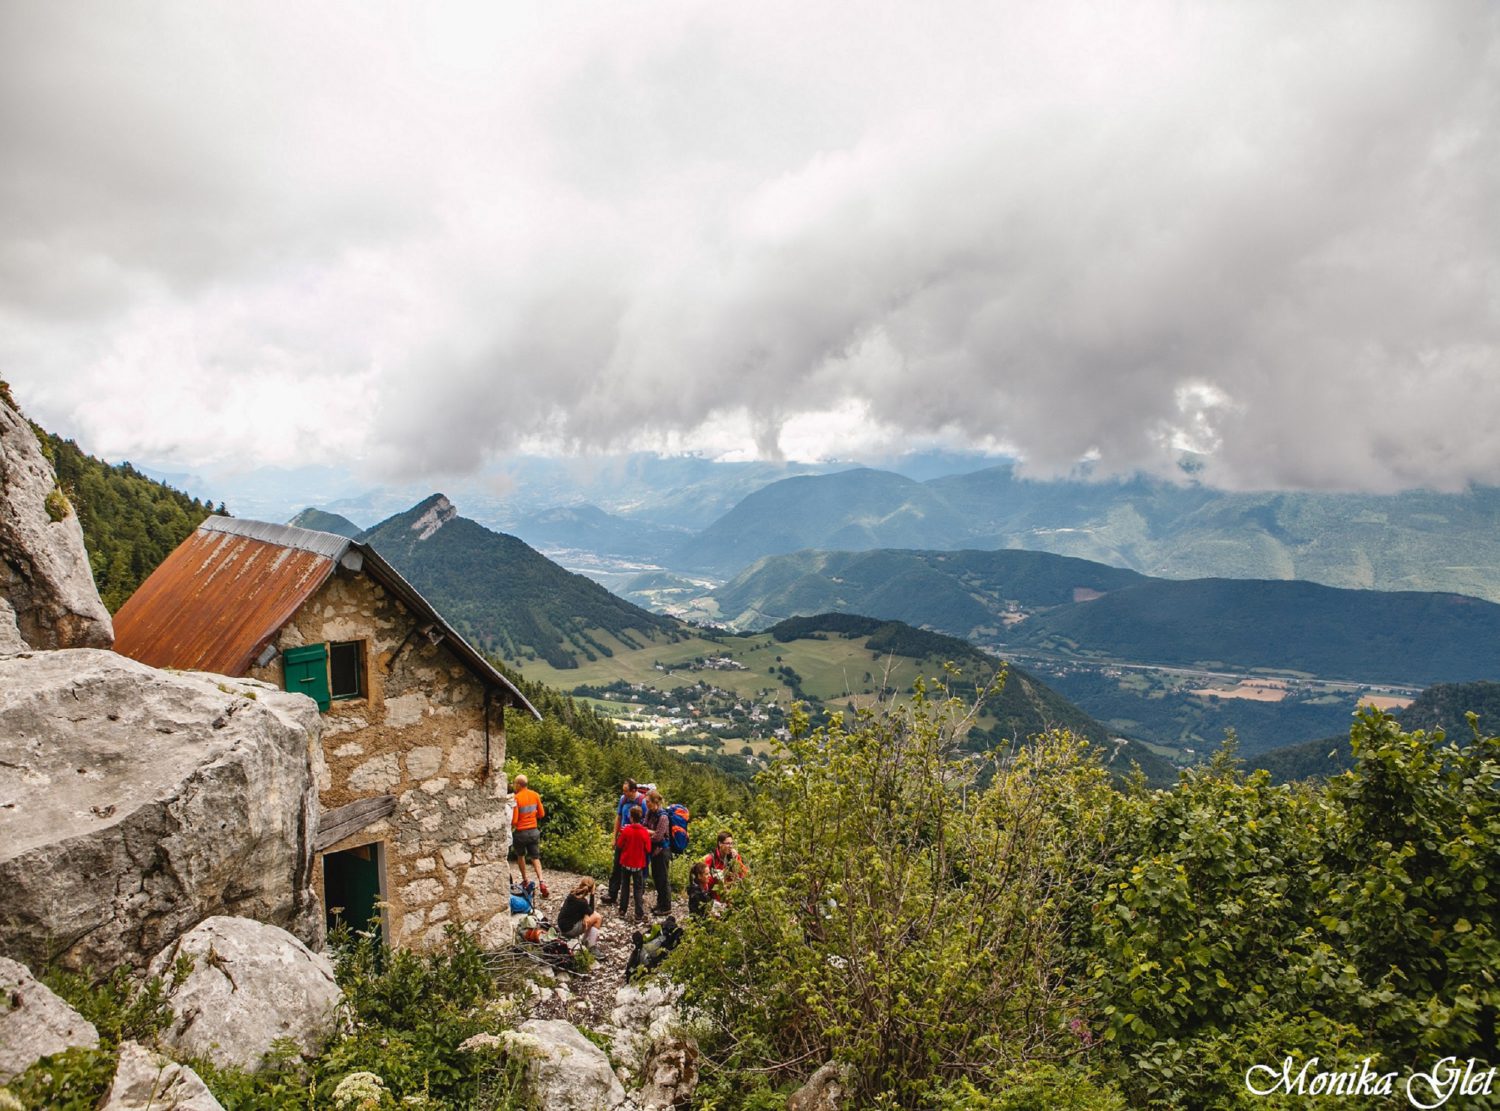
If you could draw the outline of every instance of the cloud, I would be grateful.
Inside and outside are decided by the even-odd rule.
[[[885,452],[905,442],[1006,446],[1038,474],[1066,472],[1087,457],[1099,472],[1172,471],[1183,450],[1204,453],[1208,479],[1228,486],[1388,489],[1500,482],[1500,217],[1500,19],[1492,5],[945,4],[940,7],[679,4],[524,12],[418,6],[8,5],[3,13],[0,203],[0,363],[32,411],[114,456],[169,453],[185,461],[362,462],[395,479],[464,472],[519,446],[573,452],[684,444],[769,456]]]

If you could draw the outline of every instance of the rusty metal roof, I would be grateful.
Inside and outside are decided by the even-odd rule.
[[[333,573],[341,560],[353,570],[362,569],[405,604],[418,620],[435,625],[451,649],[486,686],[503,690],[512,703],[541,718],[523,694],[450,626],[429,602],[369,546],[329,533],[213,515],[170,554],[115,615],[115,651],[152,666],[243,676],[278,632]]]
[[[262,539],[222,527],[227,518],[211,518],[179,545],[127,601],[116,616],[116,651],[150,665],[239,676],[248,671],[256,656],[305,601],[328,579],[337,563],[335,555]]]

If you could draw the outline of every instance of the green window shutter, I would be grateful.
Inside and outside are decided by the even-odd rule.
[[[325,643],[285,649],[283,656],[284,685],[287,690],[308,695],[316,701],[321,711],[327,711],[331,706],[327,662],[327,649]]]

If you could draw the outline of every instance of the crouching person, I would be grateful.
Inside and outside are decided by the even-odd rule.
[[[566,939],[582,939],[584,945],[591,951],[595,950],[599,939],[602,915],[595,910],[595,895],[596,881],[591,877],[583,877],[566,897],[557,917],[557,929]]]

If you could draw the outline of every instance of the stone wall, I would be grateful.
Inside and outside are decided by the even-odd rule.
[[[408,609],[366,574],[340,569],[280,632],[279,649],[321,642],[364,641],[364,698],[335,701],[324,717],[323,741],[327,767],[319,793],[325,811],[371,795],[394,794],[399,800],[393,814],[328,849],[332,852],[378,841],[385,847],[389,941],[416,948],[436,943],[450,921],[477,927],[508,906],[510,834],[501,694],[495,692],[489,709],[490,729],[486,755],[484,686],[444,644],[432,644]],[[251,676],[281,686],[283,681],[280,657]],[[316,878],[321,895],[321,867]]]

